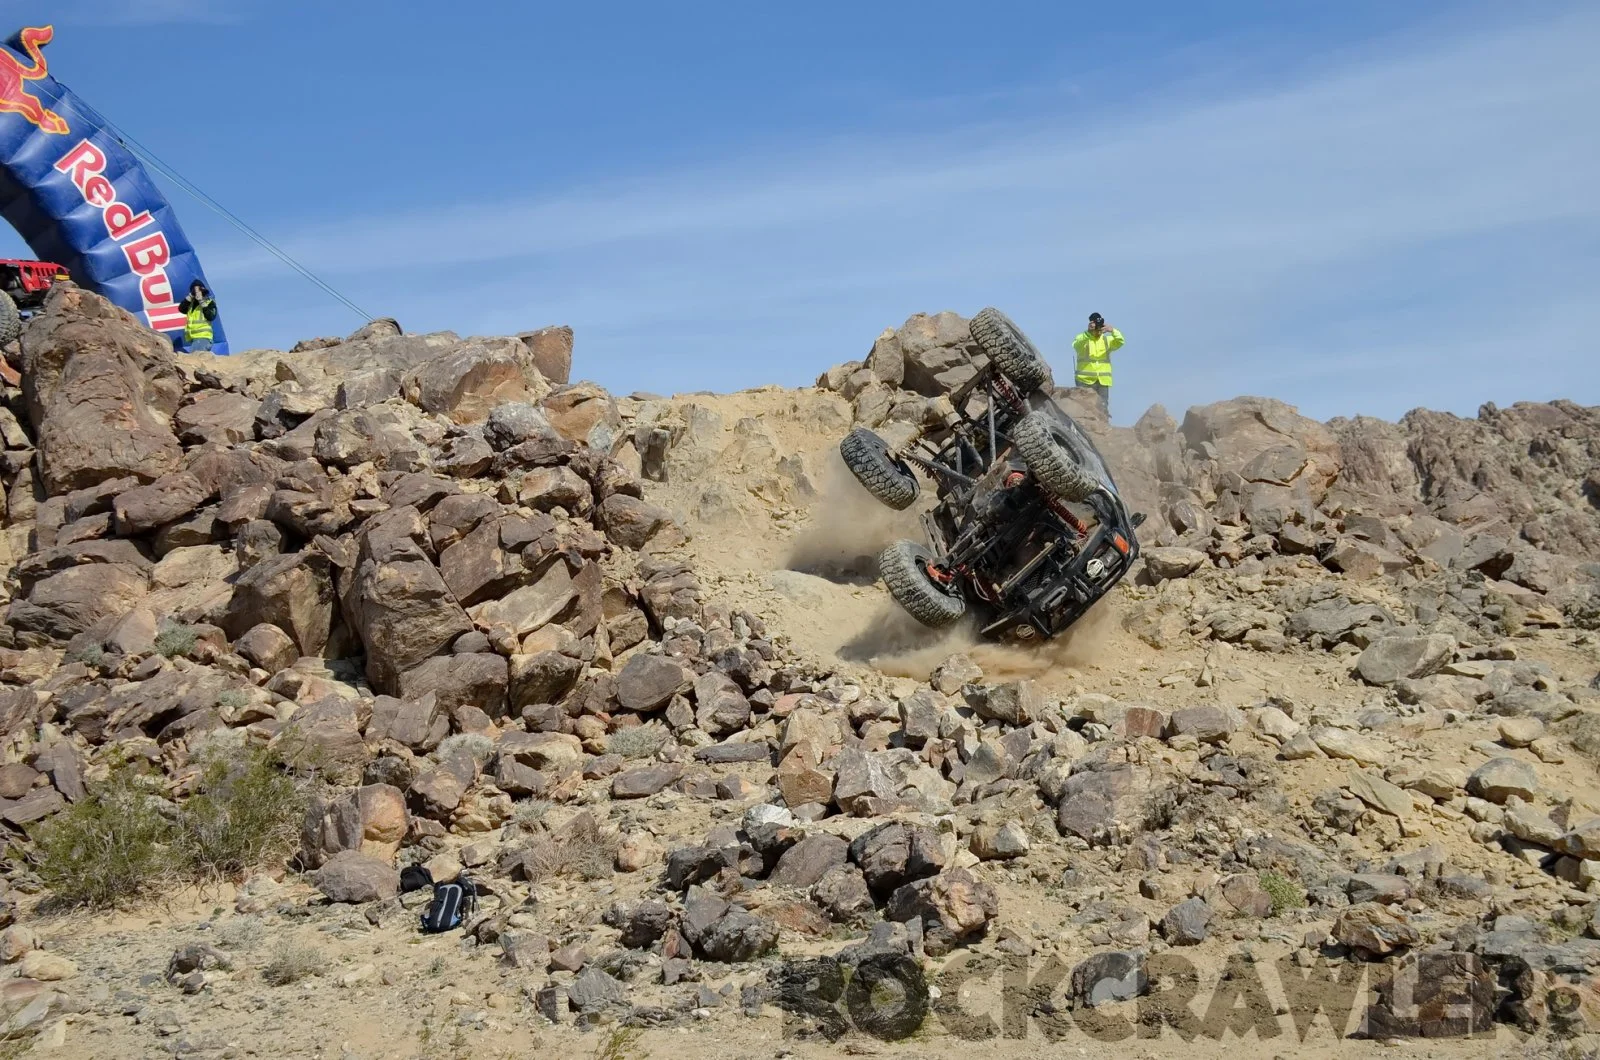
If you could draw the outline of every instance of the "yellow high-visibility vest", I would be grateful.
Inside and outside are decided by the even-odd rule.
[[[1109,354],[1123,346],[1125,339],[1119,330],[1113,328],[1104,330],[1097,336],[1091,335],[1087,332],[1079,333],[1072,344],[1076,353],[1076,380],[1079,385],[1100,385],[1108,387],[1112,386],[1112,368]]]
[[[212,303],[209,301],[196,304],[187,312],[184,336],[186,341],[192,341],[200,339],[211,340],[214,334],[212,323],[205,317],[204,308]]]

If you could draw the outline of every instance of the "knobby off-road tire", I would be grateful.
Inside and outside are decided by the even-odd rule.
[[[985,308],[972,318],[970,326],[973,337],[999,372],[1025,395],[1043,387],[1051,381],[1051,371],[1047,362],[1025,334],[1004,314],[993,308]]]
[[[926,566],[934,558],[927,548],[911,541],[899,541],[885,549],[879,558],[879,571],[895,601],[917,621],[931,628],[942,628],[958,620],[965,612],[966,602],[960,595],[947,591],[935,583],[927,572]]]
[[[846,465],[855,477],[874,498],[894,510],[904,510],[915,501],[919,493],[919,485],[915,476],[905,464],[892,458],[886,442],[875,433],[865,428],[855,428],[840,442],[839,451]]]
[[[19,311],[15,303],[7,293],[0,291],[0,346],[9,343],[20,336],[22,329],[22,322]]]
[[[1082,501],[1100,487],[1098,481],[1076,461],[1066,430],[1047,412],[1034,411],[1013,425],[1010,436],[1015,448],[1039,483],[1049,494],[1068,501]]]

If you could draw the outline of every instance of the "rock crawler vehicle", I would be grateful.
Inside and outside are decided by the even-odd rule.
[[[875,432],[859,426],[842,440],[839,451],[854,476],[878,501],[900,511],[912,507],[921,493],[918,472],[933,482],[938,501],[921,516],[928,543],[901,540],[891,545],[879,556],[879,572],[895,601],[921,624],[938,629],[958,621],[971,607],[986,638],[1034,641],[1058,635],[1079,619],[1127,573],[1140,553],[1135,531],[1145,516],[1128,514],[1107,465],[1085,431],[1052,399],[1050,368],[1033,344],[1006,316],[990,307],[971,319],[972,338],[988,359],[975,376],[952,393],[941,424],[894,449]]]
[[[56,263],[14,259],[0,259],[0,346],[10,342],[20,336],[24,311],[30,313],[40,308],[46,295],[55,282],[69,278],[66,269]]]

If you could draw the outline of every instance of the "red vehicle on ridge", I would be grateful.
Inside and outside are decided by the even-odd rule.
[[[71,279],[66,269],[57,263],[15,259],[0,259],[0,346],[10,342],[20,335],[24,313],[31,313],[41,307],[48,291],[57,281]]]

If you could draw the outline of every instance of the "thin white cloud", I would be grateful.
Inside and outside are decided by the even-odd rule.
[[[1600,70],[1591,60],[1600,15],[1583,8],[1574,14],[1365,54],[1353,63],[1220,99],[1156,98],[1111,115],[1044,106],[1027,120],[767,151],[678,172],[502,202],[438,204],[401,214],[319,222],[283,240],[286,250],[370,302],[386,291],[418,319],[477,333],[563,318],[609,357],[598,374],[627,390],[627,371],[656,388],[802,381],[830,362],[859,354],[879,328],[917,310],[1001,304],[1057,351],[1090,308],[1102,310],[1130,332],[1119,419],[1147,399],[1180,405],[1257,389],[1254,378],[1300,387],[1317,411],[1398,411],[1446,390],[1421,370],[1474,330],[1470,317],[1487,299],[1518,285],[1499,260],[1550,233],[1600,230],[1600,140],[1588,133]],[[1538,335],[1544,365],[1511,378],[1494,358],[1463,357],[1449,392],[1478,386],[1486,399],[1554,372],[1599,401],[1597,370],[1567,345],[1600,329],[1600,309],[1579,296],[1600,281],[1593,240],[1553,241],[1544,288],[1517,291],[1527,312],[1564,307]],[[243,247],[232,257],[209,256],[214,278],[248,286],[280,266]],[[1378,345],[1391,352],[1382,387],[1355,362]],[[1348,305],[1371,315],[1371,331],[1339,327]],[[1383,322],[1407,321],[1410,346],[1394,347]],[[1371,277],[1390,273],[1391,288],[1354,299]],[[1429,303],[1435,316],[1419,318],[1405,303]]]

